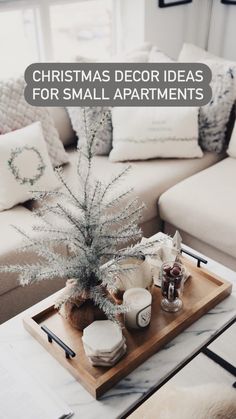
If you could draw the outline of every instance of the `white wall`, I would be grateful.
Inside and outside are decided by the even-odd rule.
[[[157,45],[173,58],[177,58],[178,54],[183,42],[190,42],[207,49],[216,54],[231,59],[236,60],[236,6],[223,5],[220,0],[194,0],[188,4],[165,8],[158,8],[158,0],[113,0],[119,2],[121,14],[121,30],[122,36],[121,49],[130,49],[146,41],[151,43]]]
[[[193,3],[165,8],[158,8],[158,0],[145,0],[145,40],[149,41],[157,45],[172,57],[176,58],[184,41],[190,42],[205,48],[207,44],[209,25],[211,10],[212,0],[193,0]]]
[[[119,11],[120,16],[119,17],[118,38],[118,52],[125,50],[125,51],[130,50],[139,45],[145,42],[145,0],[112,0],[119,6],[116,6]]]
[[[207,45],[212,0],[194,0],[189,4],[165,8],[158,8],[158,0],[114,0],[119,2],[121,27],[120,31],[122,34],[122,41],[119,48],[127,50],[144,42],[150,42],[155,45],[157,45],[173,58],[176,58],[183,42],[186,41],[194,43],[205,48]]]
[[[232,60],[236,60],[236,6],[232,5],[225,5],[220,2],[220,0],[214,0],[213,3],[211,21],[209,34],[209,38],[208,47],[209,51],[215,54]]]

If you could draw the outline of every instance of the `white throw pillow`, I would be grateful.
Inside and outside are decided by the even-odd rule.
[[[205,62],[205,60],[209,60],[218,62],[226,64],[229,66],[234,67],[236,66],[236,62],[234,61],[228,60],[203,49],[193,44],[188,43],[184,43],[179,54],[178,59],[179,62]]]
[[[203,156],[202,151],[198,144],[198,108],[188,107],[118,107],[112,109],[113,133],[113,148],[109,157],[111,161],[145,160],[157,157],[170,158],[199,158]]]
[[[52,165],[49,157],[40,121],[26,127],[0,136],[0,211],[10,208],[20,203],[23,203],[32,198],[33,196],[32,190],[39,190],[48,191],[57,189],[60,185],[54,173]]]
[[[148,61],[150,63],[164,63],[168,62],[170,63],[175,61],[173,60],[167,55],[157,47],[152,47],[152,48],[150,51]]]
[[[227,154],[231,157],[236,158],[236,125],[235,123],[234,127],[231,137],[228,149],[227,150]]]
[[[41,107],[34,107],[27,103],[24,97],[25,82],[23,76],[16,79],[12,79],[0,81],[0,134],[4,134],[24,127],[38,121],[41,121],[45,142],[46,140],[49,155],[53,165],[55,167],[68,162],[68,156],[65,151],[54,124],[53,118],[47,108]]]
[[[204,60],[208,59],[220,61],[225,61],[225,60],[221,58],[216,56],[208,51],[205,50],[193,44],[189,43],[184,43],[179,54],[178,59],[179,62],[195,62]]]

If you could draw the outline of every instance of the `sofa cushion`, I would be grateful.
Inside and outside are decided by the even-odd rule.
[[[236,243],[235,239],[236,233],[236,208],[235,185],[236,160],[232,158],[227,158],[211,167],[183,181],[166,192],[160,197],[159,204],[160,215],[162,219],[198,239],[231,256],[236,257]]]
[[[14,226],[22,230],[32,238],[38,238],[44,234],[37,231],[33,231],[32,227],[36,225],[42,225],[42,221],[38,218],[38,220],[31,211],[23,206],[19,205],[11,209],[0,212],[0,229],[1,233],[0,248],[0,265],[13,264],[31,264],[40,260],[36,253],[29,248],[27,251],[21,252],[20,250],[23,245],[31,243],[27,240],[24,240],[23,236],[12,226]],[[15,273],[0,273],[0,296],[3,294],[20,286]],[[59,280],[56,278],[52,282],[56,284],[54,287],[49,284],[50,280],[45,282],[49,285],[38,285],[39,289],[44,289],[45,292],[48,287],[48,295],[51,289],[56,290],[62,285],[63,281]],[[63,245],[57,248],[60,253],[65,255],[67,253],[67,249]],[[22,293],[24,293],[24,289],[22,289]]]
[[[126,189],[130,187],[134,188],[134,195],[139,197],[140,201],[144,202],[145,206],[142,222],[146,222],[158,216],[157,205],[157,201],[160,195],[168,189],[182,180],[210,166],[218,161],[220,157],[212,153],[206,153],[202,159],[158,159],[146,161],[138,161],[130,163],[131,169],[125,180],[121,181],[120,185],[121,189]],[[105,156],[95,156],[94,161],[94,171],[101,180],[106,181],[113,175],[128,165],[125,163],[113,163]],[[68,152],[70,164],[64,167],[64,173],[70,184],[72,182],[76,188],[77,179],[76,174],[77,153],[73,148]]]

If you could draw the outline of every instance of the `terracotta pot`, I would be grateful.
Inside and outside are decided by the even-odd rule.
[[[81,331],[88,326],[95,320],[102,320],[106,319],[104,312],[98,307],[94,305],[93,301],[91,299],[87,299],[82,301],[68,302],[64,303],[60,311],[64,318],[66,318],[71,325],[75,328]]]
[[[89,294],[84,293],[83,295],[80,295],[73,299],[69,301],[62,304],[58,312],[75,328],[81,331],[89,325],[96,320],[102,320],[106,319],[104,312],[98,307],[94,303],[89,297]],[[71,294],[71,287],[74,288],[74,294],[78,296],[78,291],[76,289],[76,281],[72,279],[67,281],[66,286],[62,295],[60,298],[69,297],[73,292]]]

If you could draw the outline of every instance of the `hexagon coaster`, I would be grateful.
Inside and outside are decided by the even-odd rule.
[[[122,332],[118,325],[109,320],[102,320],[100,321],[96,321],[84,329],[82,339],[85,344],[92,350],[94,354],[100,354],[105,352],[108,353],[112,352],[119,346],[122,341],[123,337]]]
[[[113,351],[109,352],[96,352],[84,342],[83,343],[84,348],[87,356],[101,356],[104,358],[108,357],[109,359],[115,356],[119,351],[120,350],[124,347],[125,342],[125,338],[123,337],[121,342]]]
[[[126,351],[125,339],[122,334],[122,332],[118,325],[109,320],[102,320],[100,321],[96,321],[84,329],[82,340],[83,342],[85,352],[89,359],[91,363],[95,366],[113,366],[123,356]]]

